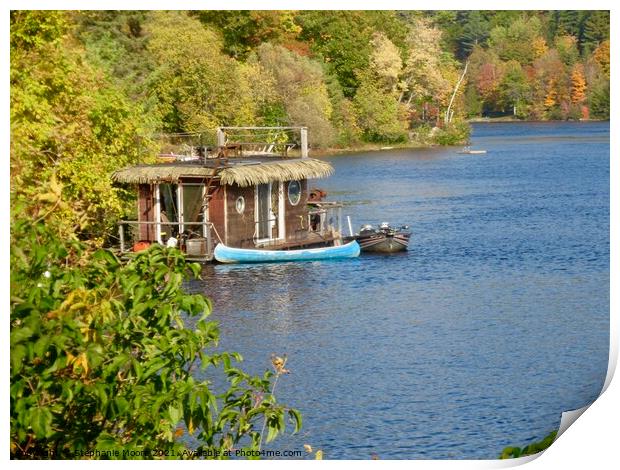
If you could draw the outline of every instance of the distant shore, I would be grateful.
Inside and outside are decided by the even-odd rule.
[[[435,144],[425,144],[413,141],[412,142],[389,144],[369,144],[369,143],[343,148],[339,148],[311,149],[310,154],[311,157],[319,157],[334,156],[344,154],[348,154],[370,152],[383,151],[397,149],[417,149],[435,147],[439,145]]]
[[[496,123],[496,122],[519,123],[519,122],[526,123],[552,123],[575,122],[599,122],[608,121],[608,119],[596,119],[564,120],[532,120],[515,118],[514,116],[502,116],[500,117],[478,117],[467,119],[467,123],[484,123],[491,122]]]

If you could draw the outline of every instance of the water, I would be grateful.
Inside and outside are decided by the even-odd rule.
[[[597,398],[606,376],[609,340],[609,123],[475,124],[471,147],[487,149],[487,155],[459,155],[454,148],[388,151],[331,157],[336,173],[331,179],[316,182],[335,200],[345,201],[355,226],[385,221],[410,224],[414,232],[408,253],[393,255],[366,255],[347,261],[234,266],[206,266],[203,281],[189,287],[212,297],[222,333],[221,347],[243,353],[247,370],[258,374],[268,368],[271,353],[288,354],[291,373],[280,380],[277,391],[279,400],[301,410],[305,422],[301,433],[276,440],[268,449],[302,449],[306,443],[323,450],[327,459],[369,459],[372,454],[391,459],[494,459],[507,445],[523,445],[558,428],[562,411],[582,407]]]

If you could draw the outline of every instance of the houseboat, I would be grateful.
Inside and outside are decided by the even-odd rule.
[[[336,204],[320,208],[308,206],[308,180],[327,177],[333,173],[333,167],[327,162],[308,157],[307,129],[286,127],[270,128],[242,127],[223,127],[216,130],[217,144],[213,149],[192,147],[181,153],[170,152],[162,156],[164,162],[132,166],[115,172],[112,177],[116,183],[135,186],[137,193],[137,220],[124,220],[119,223],[120,252],[124,254],[142,249],[154,243],[173,245],[182,249],[190,260],[212,261],[216,244],[232,248],[266,250],[283,250],[312,249],[342,245],[342,205]],[[243,142],[233,137],[240,131],[250,133],[261,132],[272,137],[265,142]],[[282,136],[297,133],[300,138],[284,140]]]

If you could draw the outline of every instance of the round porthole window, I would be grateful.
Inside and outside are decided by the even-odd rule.
[[[288,198],[291,205],[296,205],[300,202],[301,196],[301,185],[299,181],[290,181],[288,184]]]
[[[241,214],[244,212],[245,206],[245,200],[243,196],[239,196],[236,200],[235,206],[238,213]]]

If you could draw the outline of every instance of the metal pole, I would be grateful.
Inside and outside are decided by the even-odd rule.
[[[354,236],[352,228],[351,220],[350,216],[347,216],[348,225],[350,234],[350,236]]]

